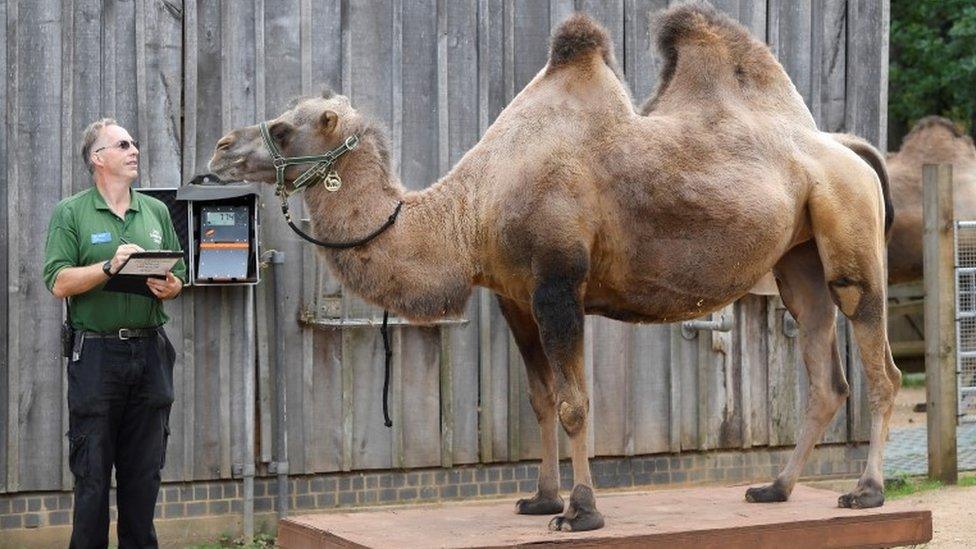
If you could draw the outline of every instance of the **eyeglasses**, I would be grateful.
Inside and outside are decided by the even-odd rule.
[[[97,149],[93,153],[97,153],[104,149],[109,148],[117,148],[123,151],[129,150],[130,146],[137,149],[139,148],[139,144],[137,140],[127,140],[123,139],[112,145],[108,145]]]

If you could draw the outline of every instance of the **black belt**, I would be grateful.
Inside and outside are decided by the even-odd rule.
[[[83,331],[83,338],[93,338],[115,339],[124,340],[135,338],[140,338],[155,337],[158,333],[158,328],[142,328],[136,329],[122,328],[115,332],[103,333]]]

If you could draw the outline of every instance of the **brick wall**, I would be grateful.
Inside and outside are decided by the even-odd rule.
[[[290,510],[298,512],[383,504],[460,500],[489,497],[528,495],[536,491],[537,462],[473,466],[440,469],[326,474],[290,478]],[[707,483],[730,484],[769,480],[782,469],[793,449],[763,449],[642,456],[623,458],[598,458],[591,460],[592,477],[597,489],[659,487],[673,487]],[[242,512],[242,482],[237,480],[164,484],[156,508],[156,519],[190,520],[206,517],[238,517]],[[0,531],[32,529],[70,524],[73,496],[69,493],[39,493],[0,494]],[[867,446],[830,445],[816,448],[803,472],[805,477],[858,476],[864,469]],[[255,514],[276,512],[277,481],[274,477],[255,479]],[[566,461],[561,464],[561,486],[569,491],[572,481],[572,466]],[[114,489],[110,496],[112,521],[116,518]]]

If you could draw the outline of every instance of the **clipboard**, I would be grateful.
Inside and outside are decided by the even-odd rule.
[[[182,252],[174,251],[144,251],[131,254],[116,274],[107,281],[102,289],[106,291],[129,293],[157,299],[146,284],[146,280],[151,277],[165,280],[167,274],[183,256]]]

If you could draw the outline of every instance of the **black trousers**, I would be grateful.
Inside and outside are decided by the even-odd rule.
[[[169,412],[174,398],[172,377],[175,350],[161,328],[155,336],[127,339],[85,338],[78,361],[71,361],[68,366],[69,464],[75,480],[71,548],[103,548],[108,546],[110,476],[114,464],[117,484],[118,538],[120,549],[159,547],[152,521],[160,484],[160,472],[165,462]]]

